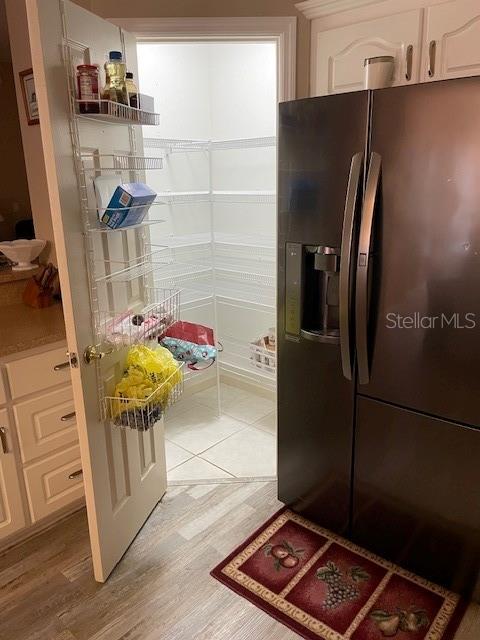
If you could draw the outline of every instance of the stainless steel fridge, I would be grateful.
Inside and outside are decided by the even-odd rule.
[[[478,598],[480,545],[480,77],[410,86],[352,93],[281,103],[279,116],[278,303],[278,470],[279,498],[298,512],[425,577]]]

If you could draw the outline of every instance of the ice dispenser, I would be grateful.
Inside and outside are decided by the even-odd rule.
[[[340,252],[339,248],[314,245],[304,245],[296,243],[286,243],[286,334],[294,339],[301,337],[311,340],[324,343],[339,344],[339,286]]]

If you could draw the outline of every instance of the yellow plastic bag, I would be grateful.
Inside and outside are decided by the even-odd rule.
[[[118,382],[115,388],[115,399],[112,404],[111,410],[113,421],[117,424],[143,430],[150,428],[161,416],[169,401],[171,393],[175,386],[181,382],[183,375],[180,366],[168,350],[160,346],[153,349],[143,345],[135,345],[129,349],[126,361],[126,371],[122,380]]]

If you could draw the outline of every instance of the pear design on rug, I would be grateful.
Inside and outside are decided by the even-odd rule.
[[[370,613],[370,618],[375,621],[378,628],[382,633],[384,637],[395,637],[399,631],[410,632],[414,633],[418,631],[423,627],[428,628],[430,625],[430,621],[426,611],[424,609],[418,608],[413,605],[407,610],[403,609],[396,609],[395,611],[375,610]]]

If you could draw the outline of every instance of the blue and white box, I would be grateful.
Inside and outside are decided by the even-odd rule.
[[[147,185],[143,183],[119,183],[118,177],[111,177],[103,180],[99,177],[95,179],[95,186],[100,220],[109,227],[113,229],[136,225],[142,222],[157,194]],[[112,192],[114,188],[113,195],[109,196]]]

